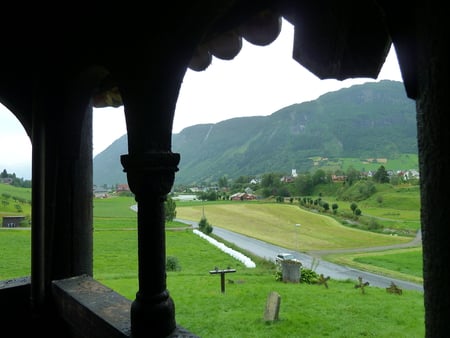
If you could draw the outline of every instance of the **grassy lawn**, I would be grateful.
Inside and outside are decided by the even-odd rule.
[[[279,282],[275,280],[276,265],[239,250],[256,261],[256,268],[247,268],[244,264],[223,252],[189,230],[170,231],[170,228],[185,226],[172,222],[166,232],[167,256],[176,258],[180,271],[167,271],[167,287],[176,305],[176,322],[203,338],[214,337],[360,337],[364,336],[381,337],[424,337],[424,315],[423,292],[404,290],[402,295],[387,293],[384,288],[366,287],[364,293],[355,288],[356,280],[341,281],[329,280],[327,289],[322,285]],[[260,233],[271,242],[296,249],[295,230],[300,231],[300,249],[335,248],[355,247],[354,240],[361,246],[400,243],[411,240],[411,237],[396,237],[366,232],[343,226],[332,218],[307,212],[293,205],[286,204],[226,203],[196,204],[183,206],[181,202],[177,202],[177,217],[199,221],[203,211],[211,224],[255,236]],[[129,207],[135,203],[134,198],[94,199],[94,277],[133,301],[138,288],[137,281],[137,248],[136,215]],[[5,229],[0,231],[0,279],[7,279],[30,274],[30,230]],[[378,253],[339,255],[357,263],[377,269],[395,270],[407,276],[420,276],[421,266],[419,262],[420,250],[406,250]],[[273,291],[279,293],[281,301],[279,320],[272,323],[263,321],[264,310],[268,294]],[[237,271],[226,276],[226,293],[220,293],[220,277],[209,273],[215,266],[222,268],[231,267]],[[301,224],[300,228],[294,227],[297,222]]]
[[[166,231],[167,255],[178,258],[180,271],[167,273],[167,287],[176,305],[177,323],[203,338],[214,337],[345,337],[371,336],[376,337],[424,337],[424,322],[423,294],[415,291],[404,291],[402,295],[389,294],[382,288],[366,288],[364,295],[360,290],[355,288],[356,281],[329,281],[328,289],[321,285],[298,284],[278,282],[274,279],[275,268],[273,264],[249,255],[256,263],[256,268],[247,268],[240,262],[216,248],[189,230],[183,231]],[[95,278],[129,298],[134,299],[137,290],[136,235],[135,231],[100,231],[95,234],[95,246],[103,248],[95,258]],[[263,317],[267,297],[272,290],[280,294],[281,300],[279,322],[264,322]],[[220,284],[220,276],[208,273],[216,266],[223,268],[230,267],[236,269],[235,273],[226,275],[225,293],[221,293]]]
[[[420,284],[423,284],[423,277],[422,250],[419,246],[413,248],[366,253],[326,255],[323,259],[337,264],[351,266],[360,270],[372,272],[377,274],[395,278]]]
[[[31,234],[30,230],[26,230],[9,228],[0,228],[0,280],[3,280],[17,277],[28,276],[31,274]]]

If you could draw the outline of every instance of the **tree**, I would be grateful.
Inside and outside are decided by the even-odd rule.
[[[373,180],[378,183],[389,183],[389,176],[387,171],[383,165],[382,164],[373,176]]]
[[[176,213],[177,215],[176,208],[176,204],[174,200],[169,196],[168,196],[164,204],[165,210],[165,220],[168,221],[173,221],[174,218],[176,218]]]
[[[354,203],[351,203],[350,207],[353,213],[354,214],[355,214],[355,210],[358,208],[357,204],[353,202]]]
[[[213,229],[212,225],[207,221],[206,217],[203,216],[198,224],[200,231],[206,234],[208,234],[212,233]]]
[[[222,176],[224,177],[219,178],[218,184],[220,188],[227,188],[228,186],[228,181],[226,176]]]
[[[262,176],[261,183],[261,187],[266,188],[274,188],[279,186],[280,184],[280,180],[281,176],[282,175],[271,172],[272,173],[267,173]]]
[[[347,180],[349,186],[351,186],[354,182],[359,181],[360,175],[360,174],[357,170],[352,167],[349,167],[346,173],[347,179],[346,177],[346,182]]]
[[[337,213],[338,205],[339,204],[334,203],[333,202],[332,207],[333,214],[336,214]]]
[[[197,196],[198,199],[204,201],[215,201],[218,199],[218,195],[216,191],[212,190],[207,191],[209,192],[200,192]]]
[[[312,182],[314,186],[315,186],[322,183],[326,183],[327,181],[327,176],[324,170],[320,169],[317,169],[312,176]]]
[[[311,195],[313,190],[313,183],[311,175],[308,172],[307,174],[303,174],[298,176],[295,180],[294,183],[296,188],[299,195]]]

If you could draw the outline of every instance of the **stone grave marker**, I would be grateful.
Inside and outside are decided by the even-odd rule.
[[[281,299],[280,295],[277,292],[273,291],[269,294],[267,300],[264,313],[264,321],[274,321],[278,320],[279,316],[279,312]]]
[[[282,269],[282,281],[284,282],[299,283],[301,278],[301,268],[302,264],[300,262],[292,260],[286,260],[288,261],[284,261],[281,263]]]

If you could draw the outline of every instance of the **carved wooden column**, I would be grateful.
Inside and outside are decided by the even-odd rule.
[[[435,5],[434,9],[421,11],[422,20],[418,21],[420,34],[418,41],[418,63],[417,70],[419,80],[417,106],[418,140],[421,194],[421,215],[423,250],[424,282],[425,322],[426,337],[437,337],[446,336],[450,330],[450,296],[449,287],[450,271],[448,267],[450,256],[449,240],[450,236],[450,209],[448,205],[448,193],[450,189],[450,182],[447,177],[450,170],[450,161],[448,147],[450,136],[446,120],[448,116],[448,95],[450,88],[449,82],[450,70],[448,61],[450,57],[447,34],[448,30],[448,18]],[[429,13],[441,13],[436,16],[425,16]],[[433,21],[433,25],[428,24]]]
[[[155,152],[137,156],[125,155],[121,157],[122,164],[127,174],[128,181],[131,191],[135,194],[138,205],[138,253],[139,289],[131,309],[131,320],[132,332],[139,338],[141,333],[157,330],[166,335],[176,328],[174,304],[166,288],[165,259],[166,255],[165,244],[165,224],[164,201],[174,182],[174,177],[180,158],[179,154],[167,152]]]
[[[62,319],[55,312],[52,290],[52,280],[84,274],[92,274],[93,261],[92,204],[92,109],[89,105],[90,95],[89,90],[79,84],[73,79],[65,80],[59,67],[54,66],[55,73],[49,65],[47,73],[42,75],[36,83],[33,111],[32,138],[33,147],[32,210],[31,247],[32,251],[31,264],[31,286],[30,305],[33,315],[34,328],[54,329],[65,326]],[[67,84],[71,85],[70,91]]]
[[[180,155],[171,152],[172,130],[173,118],[179,91],[190,57],[174,50],[167,51],[165,47],[155,48],[158,53],[134,59],[132,63],[113,72],[117,79],[124,107],[128,140],[128,155],[121,155],[121,162],[126,173],[130,189],[135,195],[138,207],[137,217],[138,239],[138,266],[139,288],[131,308],[131,329],[133,338],[148,337],[166,337],[176,329],[175,307],[166,287],[166,274],[165,219],[164,202],[172,187],[180,159]],[[135,56],[144,54],[136,52]]]

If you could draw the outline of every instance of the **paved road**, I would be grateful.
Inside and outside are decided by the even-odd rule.
[[[314,260],[313,256],[291,250],[264,242],[259,240],[226,230],[220,227],[214,226],[213,233],[217,236],[255,255],[268,260],[273,261],[276,254],[280,252],[287,252],[291,253],[302,262],[303,266],[311,268]],[[315,269],[316,272],[325,276],[329,276],[333,279],[340,280],[345,280],[349,279],[354,280],[356,285],[359,276],[363,277],[363,281],[367,281],[373,286],[385,288],[390,286],[393,281],[399,288],[411,290],[423,291],[423,286],[418,284],[382,276],[348,267],[335,264],[320,260],[318,265]],[[197,222],[187,221],[188,220],[175,219],[178,221],[197,227]]]

